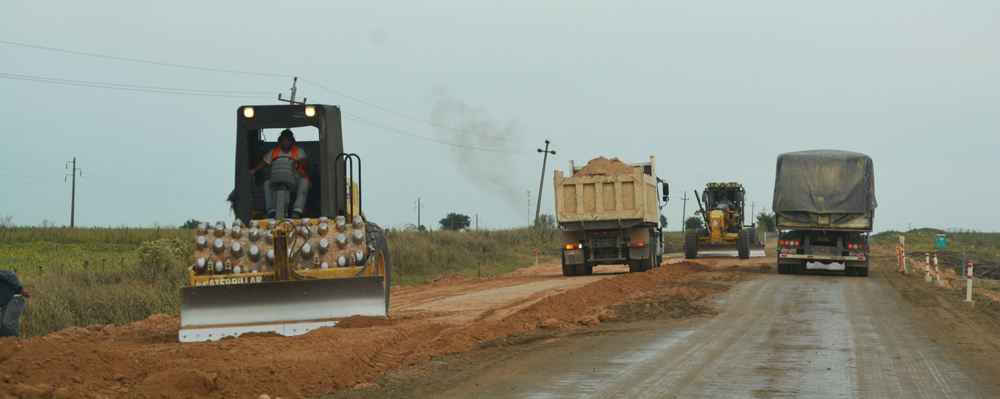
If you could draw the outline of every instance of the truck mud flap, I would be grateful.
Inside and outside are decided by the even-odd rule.
[[[265,326],[271,323],[280,324],[344,318],[356,315],[371,316],[387,316],[385,276],[368,276],[352,278],[322,279],[242,284],[181,287],[181,339],[184,340],[184,330],[211,327],[241,326],[255,324],[264,325],[244,332],[255,331],[264,332],[276,330]]]

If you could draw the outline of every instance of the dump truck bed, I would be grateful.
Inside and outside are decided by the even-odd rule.
[[[556,208],[556,220],[559,225],[568,228],[592,228],[615,227],[624,228],[644,223],[659,224],[659,214],[654,159],[650,157],[650,163],[627,164],[633,168],[633,173],[602,175],[566,177],[562,171],[556,171],[554,180]],[[611,224],[607,226],[598,225]]]

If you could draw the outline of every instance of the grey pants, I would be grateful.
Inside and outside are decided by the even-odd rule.
[[[293,207],[293,211],[302,212],[304,208],[309,189],[309,179],[299,177],[296,180],[296,198]],[[265,207],[268,213],[275,212],[276,203],[275,192],[270,185],[270,179],[264,182]]]
[[[25,301],[23,297],[19,295],[12,298],[0,311],[0,337],[5,337],[14,336],[20,338],[21,336],[18,330],[18,325],[20,316],[25,305]]]

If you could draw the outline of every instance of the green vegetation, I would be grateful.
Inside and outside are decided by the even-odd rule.
[[[684,223],[686,229],[696,229],[704,227],[703,219],[698,216],[693,216],[686,219]]]
[[[763,232],[772,232],[776,231],[776,226],[775,215],[771,213],[760,212],[756,217],[756,225],[759,230]]]
[[[559,256],[560,238],[559,231],[552,228],[530,227],[521,229],[486,231],[468,231],[460,232],[445,230],[430,232],[387,230],[386,235],[390,248],[393,285],[418,285],[432,282],[437,276],[454,274],[466,277],[488,276],[508,272],[534,263],[535,249],[539,250],[539,262],[544,262]]]
[[[176,314],[179,309],[178,289],[185,281],[185,267],[193,262],[193,242],[176,239],[161,239],[134,246],[111,246],[110,254],[127,258],[126,262],[105,267],[82,267],[83,262],[67,257],[60,258],[67,263],[50,264],[30,273],[18,273],[23,283],[32,293],[21,319],[20,330],[23,336],[38,336],[69,327],[97,324],[124,324],[143,319],[155,313]],[[45,253],[58,252],[58,247],[69,248],[79,244],[60,244],[40,242],[22,248],[45,248]],[[52,255],[42,255],[42,259],[53,259]],[[87,244],[97,248],[101,244]],[[3,245],[0,249],[6,250],[9,246]]]
[[[33,295],[28,301],[20,323],[21,334],[27,337],[44,335],[67,327],[111,324],[122,325],[144,319],[155,313],[179,314],[179,287],[187,285],[187,267],[193,263],[195,232],[183,229],[83,228],[39,227],[4,227],[0,248],[0,268],[15,271]],[[426,232],[387,230],[393,285],[417,285],[432,282],[437,276],[454,274],[466,277],[487,276],[511,271],[534,263],[535,249],[539,249],[539,263],[559,256],[560,239],[558,230],[544,226],[509,230],[456,232],[452,231]]]
[[[456,231],[460,231],[469,227],[471,223],[469,216],[455,213],[449,213],[446,217],[441,219],[439,222],[442,229],[447,230]]]

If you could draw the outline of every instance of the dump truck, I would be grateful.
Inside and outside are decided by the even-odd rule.
[[[234,189],[229,197],[236,219],[230,224],[219,221],[213,226],[204,223],[198,226],[195,245],[195,264],[188,268],[189,286],[180,288],[181,327],[178,338],[183,342],[211,341],[252,332],[293,336],[336,323],[343,318],[358,315],[387,317],[390,285],[389,248],[381,228],[368,220],[363,211],[361,156],[343,151],[340,107],[330,105],[294,103],[294,97],[289,105],[242,106],[238,109],[237,120]],[[275,157],[268,167],[254,173],[253,165],[265,156],[271,156],[278,143],[266,140],[267,133],[289,128],[314,129],[319,139],[294,143],[308,156],[308,170],[297,170],[292,160]],[[301,218],[286,218],[294,191],[292,182],[304,172],[312,184]],[[265,209],[264,184],[269,184],[276,196],[276,218],[269,218]]]
[[[608,264],[628,264],[630,272],[642,272],[661,266],[663,253],[662,228],[660,218],[661,198],[658,194],[658,182],[662,184],[662,200],[664,205],[669,199],[669,185],[656,177],[655,159],[652,155],[649,162],[626,164],[615,158],[611,160],[601,157],[593,160],[583,167],[577,167],[570,160],[568,177],[561,171],[555,171],[554,180],[557,223],[561,231],[562,243],[562,270],[564,276],[591,275],[595,265]]]
[[[684,237],[683,250],[685,259],[693,259],[699,257],[738,257],[742,259],[765,256],[764,247],[759,241],[758,233],[754,225],[744,225],[745,215],[745,189],[742,184],[735,182],[716,183],[707,183],[700,199],[696,190],[694,195],[700,209],[695,214],[702,215],[706,228],[686,229]]]
[[[832,150],[815,150],[780,154],[777,159],[777,166],[773,202],[776,226],[779,231],[777,256],[778,272],[782,274],[798,274],[806,270],[808,262],[818,262],[824,264],[843,263],[845,275],[867,276],[869,268],[869,235],[873,228],[874,211],[877,205],[874,189],[874,174],[872,158],[860,153]]]

